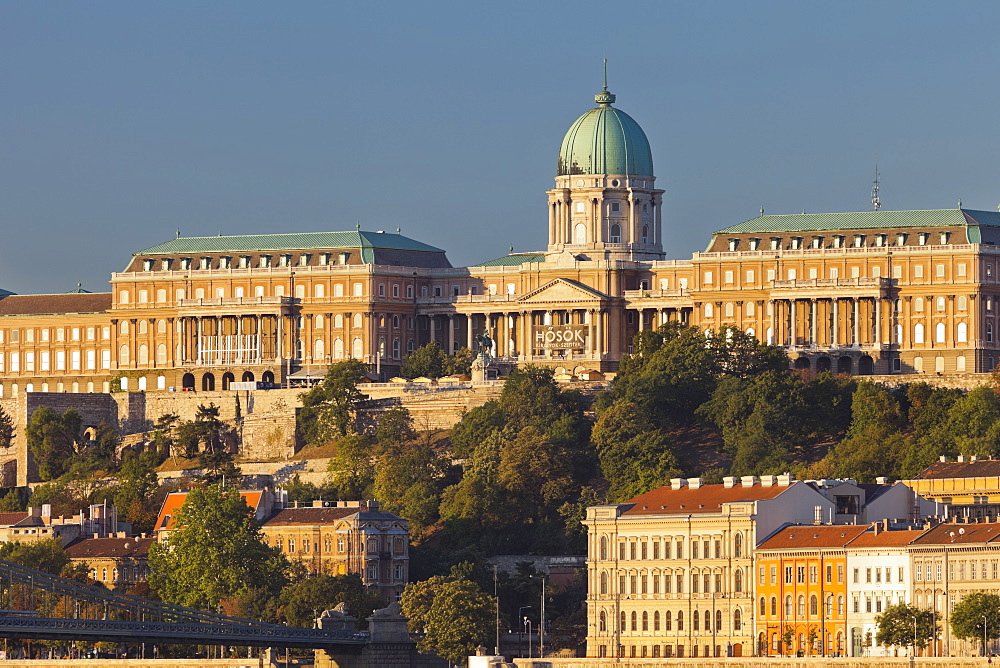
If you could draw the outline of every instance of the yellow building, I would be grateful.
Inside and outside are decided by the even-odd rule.
[[[145,582],[148,578],[148,551],[155,538],[149,537],[127,537],[122,533],[113,537],[80,537],[66,546],[65,550],[72,563],[85,564],[89,567],[91,577],[103,583],[110,588],[129,583]]]
[[[613,104],[616,97],[605,89],[595,97],[596,104],[573,123],[561,142],[554,187],[546,190],[548,245],[538,252],[513,253],[469,267],[452,267],[443,250],[395,232],[354,231],[173,238],[135,253],[122,272],[111,274],[111,293],[19,296],[0,291],[0,399],[26,391],[193,390],[227,389],[232,382],[265,381],[284,383],[316,374],[333,361],[352,357],[367,362],[374,373],[391,378],[412,349],[436,339],[447,352],[475,344],[478,334],[490,334],[492,353],[510,363],[538,363],[571,375],[615,371],[636,332],[675,319],[707,330],[729,325],[787,349],[796,368],[855,373],[989,372],[997,363],[1000,213],[962,209],[759,216],[715,232],[704,250],[688,259],[666,259],[662,214],[664,191],[656,187],[651,148],[639,124]]]
[[[914,479],[904,482],[917,494],[938,504],[939,512],[934,513],[941,516],[984,519],[1000,517],[1000,461],[979,459],[974,456],[969,457],[959,456],[957,461],[949,462],[943,455],[939,462],[935,462]]]
[[[659,657],[754,656],[754,545],[786,523],[803,522],[832,513],[834,505],[808,484],[792,480],[792,476],[750,476],[739,479],[726,478],[722,485],[703,485],[700,479],[672,479],[670,487],[662,487],[618,505],[589,507],[585,523],[588,528],[588,617],[587,657]]]

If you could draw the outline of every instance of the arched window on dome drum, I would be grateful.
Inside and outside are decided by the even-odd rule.
[[[574,231],[574,238],[573,243],[579,244],[583,244],[587,242],[586,225],[580,223],[575,226]]]
[[[642,242],[644,243],[648,243],[649,241],[648,236],[649,238],[648,231],[648,225],[643,225],[642,230]]]
[[[609,239],[610,243],[621,243],[621,227],[617,223],[612,225],[611,224]]]

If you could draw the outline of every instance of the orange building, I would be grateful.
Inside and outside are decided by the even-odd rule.
[[[759,656],[788,656],[844,655],[847,651],[847,566],[846,545],[866,531],[868,526],[825,526],[807,525],[783,528],[759,545],[756,553],[757,639]]]

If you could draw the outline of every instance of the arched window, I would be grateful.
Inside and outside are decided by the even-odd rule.
[[[664,630],[668,631],[672,631],[672,612],[667,610],[664,615]]]
[[[776,597],[772,596],[770,603],[770,613],[772,617],[777,617],[777,601]]]
[[[605,561],[608,557],[608,540],[606,536],[602,536],[600,540],[600,559]]]
[[[575,226],[574,233],[574,238],[573,242],[577,244],[585,244],[587,240],[586,225],[580,223]]]
[[[653,620],[653,632],[660,632],[660,611],[654,611]]]
[[[610,243],[621,243],[621,229],[620,225],[616,223],[611,225],[609,239]]]
[[[324,327],[324,318],[322,314],[317,314],[314,319],[314,326],[318,329]]]
[[[940,322],[935,325],[935,341],[939,343],[944,343],[946,336],[946,325],[942,322]]]
[[[120,348],[119,355],[119,365],[129,365],[129,349],[127,345],[123,344]]]
[[[631,616],[631,631],[637,631],[638,617],[636,611],[632,611]]]
[[[714,317],[714,311],[713,304],[707,302],[704,306],[704,317],[707,319]]]
[[[963,322],[957,323],[957,342],[967,342],[967,324]]]
[[[626,612],[622,611],[620,614],[620,630],[624,632],[627,630],[627,619]]]
[[[722,629],[722,610],[716,610],[715,617],[715,631],[719,633]],[[709,617],[708,611],[705,612],[706,617],[706,621],[708,621]]]
[[[792,617],[793,609],[792,596],[788,595],[785,600],[785,617]]]
[[[606,572],[602,572],[600,576],[600,593],[605,596],[608,592],[608,576]]]
[[[642,626],[641,631],[649,631],[649,620],[647,611],[643,611],[642,616]]]
[[[746,317],[753,317],[755,314],[755,303],[752,301],[748,301],[745,306]]]
[[[599,632],[606,632],[606,613],[602,610],[599,614]]]
[[[316,339],[314,343],[314,359],[318,360],[322,360],[325,354],[325,350],[324,341],[321,339]]]
[[[163,366],[167,361],[167,350],[166,345],[161,343],[157,345],[156,352],[156,363]]]
[[[805,616],[805,599],[804,595],[799,595],[797,603],[797,613],[800,618]]]
[[[759,615],[762,619],[766,614],[766,599],[762,596],[759,601]]]
[[[642,230],[642,242],[644,243],[648,243],[649,239],[648,238],[648,225],[643,225]]]
[[[844,596],[838,596],[837,603],[837,612],[838,616],[843,617],[845,611],[844,608]]]
[[[698,611],[694,611],[693,616],[693,631],[700,631],[700,614]]]
[[[962,295],[957,298],[957,309],[960,311],[967,311],[967,300],[966,296]]]
[[[986,338],[987,342],[993,342],[993,322],[986,322]]]
[[[734,573],[734,591],[740,594],[743,590],[743,574],[742,570],[738,568]]]
[[[833,611],[834,599],[832,594],[827,596],[826,603],[826,614],[829,618],[833,616]]]
[[[401,356],[401,344],[400,339],[394,337],[392,344],[392,357],[395,359],[399,359]]]
[[[812,595],[810,598],[809,613],[812,617],[818,615],[818,600],[816,595]]]
[[[333,351],[333,355],[335,359],[342,359],[344,355],[344,345],[342,339],[338,337],[334,340]]]
[[[361,338],[355,338],[353,342],[352,356],[355,358],[361,358],[363,355],[364,346],[363,348],[363,342]]]
[[[743,539],[741,533],[736,533],[734,536],[734,558],[741,558],[743,549]]]
[[[916,297],[913,302],[913,310],[917,312],[922,312],[924,309],[924,300],[920,297]]]
[[[684,631],[684,615],[683,611],[678,611],[677,616],[677,631]]]
[[[914,327],[914,343],[920,344],[924,344],[924,327],[922,323],[917,323]]]
[[[945,310],[946,302],[944,297],[937,297],[936,303],[937,311],[942,312]]]
[[[732,302],[726,302],[724,309],[725,317],[733,317],[734,313],[734,306]]]
[[[736,609],[733,614],[733,631],[738,632],[742,630],[742,615],[740,610]]]

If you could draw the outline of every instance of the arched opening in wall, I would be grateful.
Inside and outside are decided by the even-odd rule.
[[[270,371],[266,371],[262,373],[261,381],[267,383],[274,383],[274,373]]]
[[[91,426],[86,428],[83,433],[83,441],[88,442],[96,440],[96,428]]]
[[[807,370],[811,368],[811,364],[808,357],[801,356],[794,360],[794,368],[798,370]]]
[[[621,229],[620,225],[616,223],[611,225],[610,229],[609,240],[610,243],[621,243]]]
[[[837,374],[851,374],[852,372],[853,364],[852,359],[848,356],[843,356],[838,359],[837,368]]]
[[[202,383],[202,391],[215,391],[215,379],[214,374],[210,373],[203,374]]]
[[[255,382],[255,377],[253,373],[249,371],[245,371],[242,375],[241,382]]]
[[[228,390],[232,382],[235,382],[235,378],[234,374],[230,372],[226,372],[222,377],[222,390]]]
[[[642,240],[643,244],[648,243],[648,225],[643,225],[642,230]]]
[[[858,368],[858,375],[872,375],[874,372],[874,361],[872,357],[868,355],[864,355],[859,359]]]
[[[586,225],[580,223],[575,226],[574,231],[574,238],[573,243],[578,244],[585,244],[587,240],[586,229]]]
[[[193,390],[195,387],[195,376],[191,373],[185,373],[182,378],[182,389]]]
[[[816,370],[819,372],[830,371],[832,366],[832,360],[828,357],[824,356],[817,359],[816,366]]]

